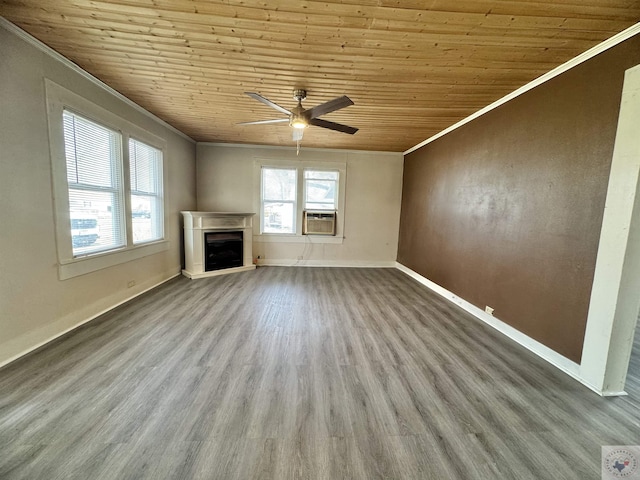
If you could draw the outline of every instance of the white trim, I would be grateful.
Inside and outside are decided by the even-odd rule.
[[[259,259],[257,266],[285,266],[308,267],[333,267],[356,268],[396,268],[396,261],[377,261],[343,260],[306,260],[284,259],[266,260],[268,259]]]
[[[0,15],[0,27],[14,34],[29,44],[46,54],[91,82],[95,85],[111,94],[124,103],[163,126],[184,139],[194,144],[197,142],[187,135],[147,110],[139,105],[80,67],[65,57],[6,19]]]
[[[298,243],[321,244],[342,244],[344,237],[347,189],[347,161],[306,160],[286,159],[279,158],[275,159],[268,159],[261,155],[253,156],[253,176],[254,208],[258,213],[260,225],[253,238],[255,243]],[[335,236],[302,235],[302,220],[304,201],[304,169],[323,170],[331,170],[339,173],[338,187],[337,214]],[[263,225],[262,168],[279,168],[296,170],[296,206],[294,226],[295,234],[262,233]]]
[[[260,193],[260,202],[257,210],[259,219],[258,234],[261,235],[265,233],[265,218],[264,214],[265,210],[265,204],[287,204],[291,206],[292,214],[292,219],[291,232],[283,231],[282,233],[284,236],[297,234],[299,229],[298,220],[298,213],[300,210],[300,188],[301,176],[298,167],[294,165],[286,166],[271,166],[263,164],[260,167],[260,181],[259,185]],[[293,183],[293,200],[283,199],[284,200],[272,199],[265,199],[265,186],[266,172],[277,170],[294,174]]]
[[[237,267],[226,268],[212,271],[206,271],[201,273],[191,272],[185,269],[182,270],[182,274],[186,277],[191,279],[195,279],[211,277],[253,270],[256,268],[256,265],[253,264]]]
[[[257,148],[271,150],[271,149],[295,151],[296,153],[297,147],[255,144],[244,144],[217,142],[197,142],[198,146],[226,147],[235,148],[249,148],[253,149]],[[316,152],[349,153],[357,153],[373,155],[389,155],[391,154],[401,156],[402,152],[388,151],[374,151],[350,149],[339,149],[311,147],[305,147],[301,144],[301,153],[303,150]]]
[[[49,343],[58,338],[93,320],[127,302],[139,296],[180,275],[179,271],[175,273],[171,273],[169,277],[154,284],[110,306],[62,331],[51,336],[45,340],[41,341],[17,354],[5,360],[0,360],[0,368],[1,368]]]
[[[67,263],[59,262],[59,280],[65,280],[106,268],[136,260],[143,257],[169,250],[170,243],[167,239],[150,243],[135,245],[129,248],[113,251],[102,252],[93,256],[75,258]]]
[[[640,22],[639,22],[568,61],[494,102],[451,126],[403,152],[406,155],[426,145],[481,116],[536,87],[571,69],[584,62],[630,38],[640,33]]]
[[[166,226],[169,218],[166,206],[168,202],[167,187],[167,175],[168,165],[166,161],[162,161],[163,195],[163,220],[164,238],[153,242],[134,244],[131,229],[130,193],[128,155],[128,139],[132,136],[160,150],[166,158],[167,144],[165,140],[50,80],[44,78],[49,135],[55,224],[57,252],[59,265],[59,279],[64,280],[167,250],[170,244],[166,238]],[[69,227],[69,197],[64,149],[63,112],[68,107],[79,114],[119,133],[122,137],[121,142],[123,167],[122,191],[124,195],[122,199],[127,226],[125,230],[127,243],[120,248],[82,257],[74,257],[71,243],[71,231]]]
[[[580,375],[580,365],[570,360],[493,316],[437,284],[405,266],[396,262],[396,268],[443,297],[460,307],[480,320],[511,339],[581,383],[594,392],[602,396],[613,396],[626,395],[626,392],[613,392],[603,391],[590,383]]]
[[[626,70],[604,211],[589,305],[583,348],[582,370],[585,377],[590,378],[592,383],[598,382],[606,390],[619,390],[624,389],[640,305],[638,297],[640,286],[640,139],[637,128],[640,117],[640,65]]]

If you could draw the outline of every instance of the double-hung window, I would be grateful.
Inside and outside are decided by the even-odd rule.
[[[124,119],[47,80],[46,85],[53,179],[55,219],[60,279],[65,279],[166,250],[168,245],[164,238],[165,213],[163,189],[163,155],[164,141]]]
[[[255,165],[256,180],[259,180],[259,202],[255,203],[260,213],[260,234],[254,240],[260,242],[294,242],[341,243],[343,239],[345,203],[346,167],[345,163],[277,160],[256,160]],[[335,236],[318,236],[312,240],[302,233],[302,219],[305,211],[326,211],[337,212],[335,227]]]
[[[261,178],[262,192],[261,213],[262,233],[271,233],[292,234],[296,233],[297,197],[297,169],[262,167]]]
[[[109,250],[126,245],[124,218],[124,196],[122,174],[122,155],[121,134],[64,109],[63,115],[64,135],[64,143],[68,189],[69,214],[73,255],[77,256]]]
[[[337,210],[338,200],[339,172],[337,171],[315,170],[305,169],[304,174],[305,210]]]
[[[163,212],[162,179],[162,151],[135,139],[129,139],[129,158],[130,172],[133,243],[136,244],[161,239],[163,235]]]

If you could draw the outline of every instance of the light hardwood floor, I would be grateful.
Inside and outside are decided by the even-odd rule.
[[[0,479],[439,479],[600,479],[600,445],[640,444],[640,383],[637,374],[630,374],[630,396],[611,399],[601,398],[395,269],[262,268],[249,272],[192,281],[180,276],[0,370]]]

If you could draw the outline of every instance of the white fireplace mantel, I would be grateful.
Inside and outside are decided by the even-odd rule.
[[[193,279],[213,276],[255,269],[252,256],[252,220],[255,213],[182,211],[184,222],[185,259],[185,269],[181,272],[186,276]],[[243,231],[243,266],[210,271],[205,271],[205,256],[204,233],[217,231]]]

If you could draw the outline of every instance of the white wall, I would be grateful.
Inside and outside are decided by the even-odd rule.
[[[294,148],[261,147],[257,146],[213,144],[197,144],[197,202],[199,211],[218,211],[259,212],[259,175],[256,175],[256,162],[289,160],[295,162],[338,162],[346,164],[346,177],[344,223],[344,238],[342,243],[319,243],[317,237],[299,237],[290,242],[271,242],[264,236],[255,235],[253,245],[254,257],[261,255],[260,264],[278,265],[377,266],[394,266],[397,252],[402,185],[403,159],[402,153],[352,151],[302,148],[298,157]],[[259,216],[254,218],[254,234],[259,232]]]
[[[180,210],[195,209],[195,144],[82,75],[44,47],[37,48],[16,34],[14,29],[3,20],[0,24],[0,257],[0,365],[5,363],[46,341],[180,272],[182,231]],[[51,181],[51,171],[44,83],[45,77],[164,139],[167,143],[165,160],[168,164],[166,202],[169,220],[165,230],[171,245],[167,251],[63,281],[58,279]],[[129,281],[135,281],[135,287],[126,288]]]

